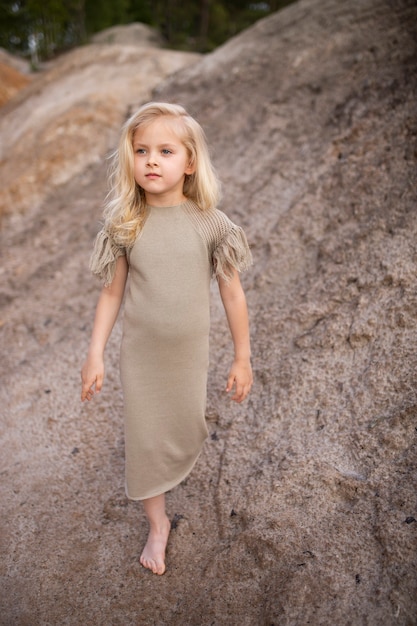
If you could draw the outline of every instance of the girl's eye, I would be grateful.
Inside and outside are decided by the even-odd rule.
[[[146,152],[144,148],[138,148],[137,150],[136,148],[136,153],[139,154],[145,154]]]
[[[166,155],[168,154],[172,154],[172,151],[168,149],[162,149],[162,154]]]

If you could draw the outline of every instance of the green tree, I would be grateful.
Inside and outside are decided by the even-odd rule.
[[[93,34],[117,24],[124,24],[129,22],[130,0],[84,0],[85,4],[85,27],[87,34]]]
[[[26,44],[27,38],[27,30],[30,19],[25,8],[21,2],[13,2],[9,0],[0,0],[0,46],[13,52],[20,50],[24,41]]]
[[[294,0],[270,0],[270,2],[249,2],[245,0],[44,0],[0,0],[0,46],[14,52],[18,51],[28,54],[32,51],[32,59],[36,61],[36,54],[42,59],[48,58],[64,50],[84,42],[94,33],[117,24],[123,24],[135,21],[146,23],[159,29],[170,47],[187,50],[209,51],[261,18]]]
[[[85,37],[84,18],[84,0],[68,0],[64,2],[60,0],[1,0],[0,9],[1,14],[0,45],[11,51],[20,51],[26,53],[35,51],[42,58],[49,58],[61,50],[78,44]]]

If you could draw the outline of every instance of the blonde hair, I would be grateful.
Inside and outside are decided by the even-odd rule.
[[[204,131],[198,122],[180,105],[160,102],[151,102],[142,106],[123,125],[118,147],[112,157],[110,179],[110,189],[104,211],[105,225],[118,245],[128,247],[134,243],[143,225],[145,214],[146,203],[144,190],[136,183],[134,176],[134,162],[133,139],[138,128],[149,124],[160,117],[166,116],[176,119],[178,136],[186,148],[190,158],[190,162],[195,168],[193,173],[185,176],[183,192],[187,199],[193,200],[202,211],[215,208],[219,200],[220,192],[220,185],[211,161]]]

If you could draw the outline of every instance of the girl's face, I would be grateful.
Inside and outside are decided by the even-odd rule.
[[[177,123],[175,119],[167,116],[163,116],[142,127],[138,128],[133,137],[134,165],[134,175],[136,183],[144,190],[147,203],[154,206],[176,206],[185,200],[183,189],[185,175],[193,173],[195,168],[190,165],[190,157],[183,143],[179,138],[177,130]]]

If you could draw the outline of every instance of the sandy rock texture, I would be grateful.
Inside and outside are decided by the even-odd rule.
[[[123,488],[122,400],[118,377],[119,323],[107,349],[107,381],[100,397],[85,407],[79,403],[79,368],[87,346],[99,285],[88,275],[87,264],[105,190],[105,156],[108,146],[97,133],[101,127],[113,142],[121,117],[148,94],[125,92],[80,145],[81,167],[74,168],[70,149],[66,179],[33,187],[38,201],[27,209],[30,187],[21,192],[20,212],[4,216],[1,237],[1,389],[1,624],[18,626],[77,624],[181,626],[414,625],[417,613],[417,507],[416,278],[417,272],[416,147],[417,8],[412,0],[302,0],[253,27],[157,86],[152,97],[184,103],[205,127],[224,186],[223,210],[246,228],[256,264],[243,278],[251,313],[255,386],[245,405],[233,407],[222,391],[231,357],[231,344],[219,300],[213,285],[211,356],[207,413],[210,436],[191,476],[166,497],[172,522],[166,574],[159,578],[142,569],[137,561],[147,531],[140,505],[126,501]],[[16,118],[43,139],[36,144],[36,166],[54,169],[43,133],[60,116],[52,106],[52,93],[64,98],[62,73],[52,80],[43,79],[1,116],[0,129],[13,156],[20,146],[10,138]],[[92,72],[89,84],[117,89],[122,63],[113,74]],[[89,65],[71,71],[73,91],[83,92]],[[108,105],[97,96],[98,107]]]
[[[32,80],[29,74],[29,63],[10,54],[5,50],[0,47],[0,107],[2,106],[12,98]]]

